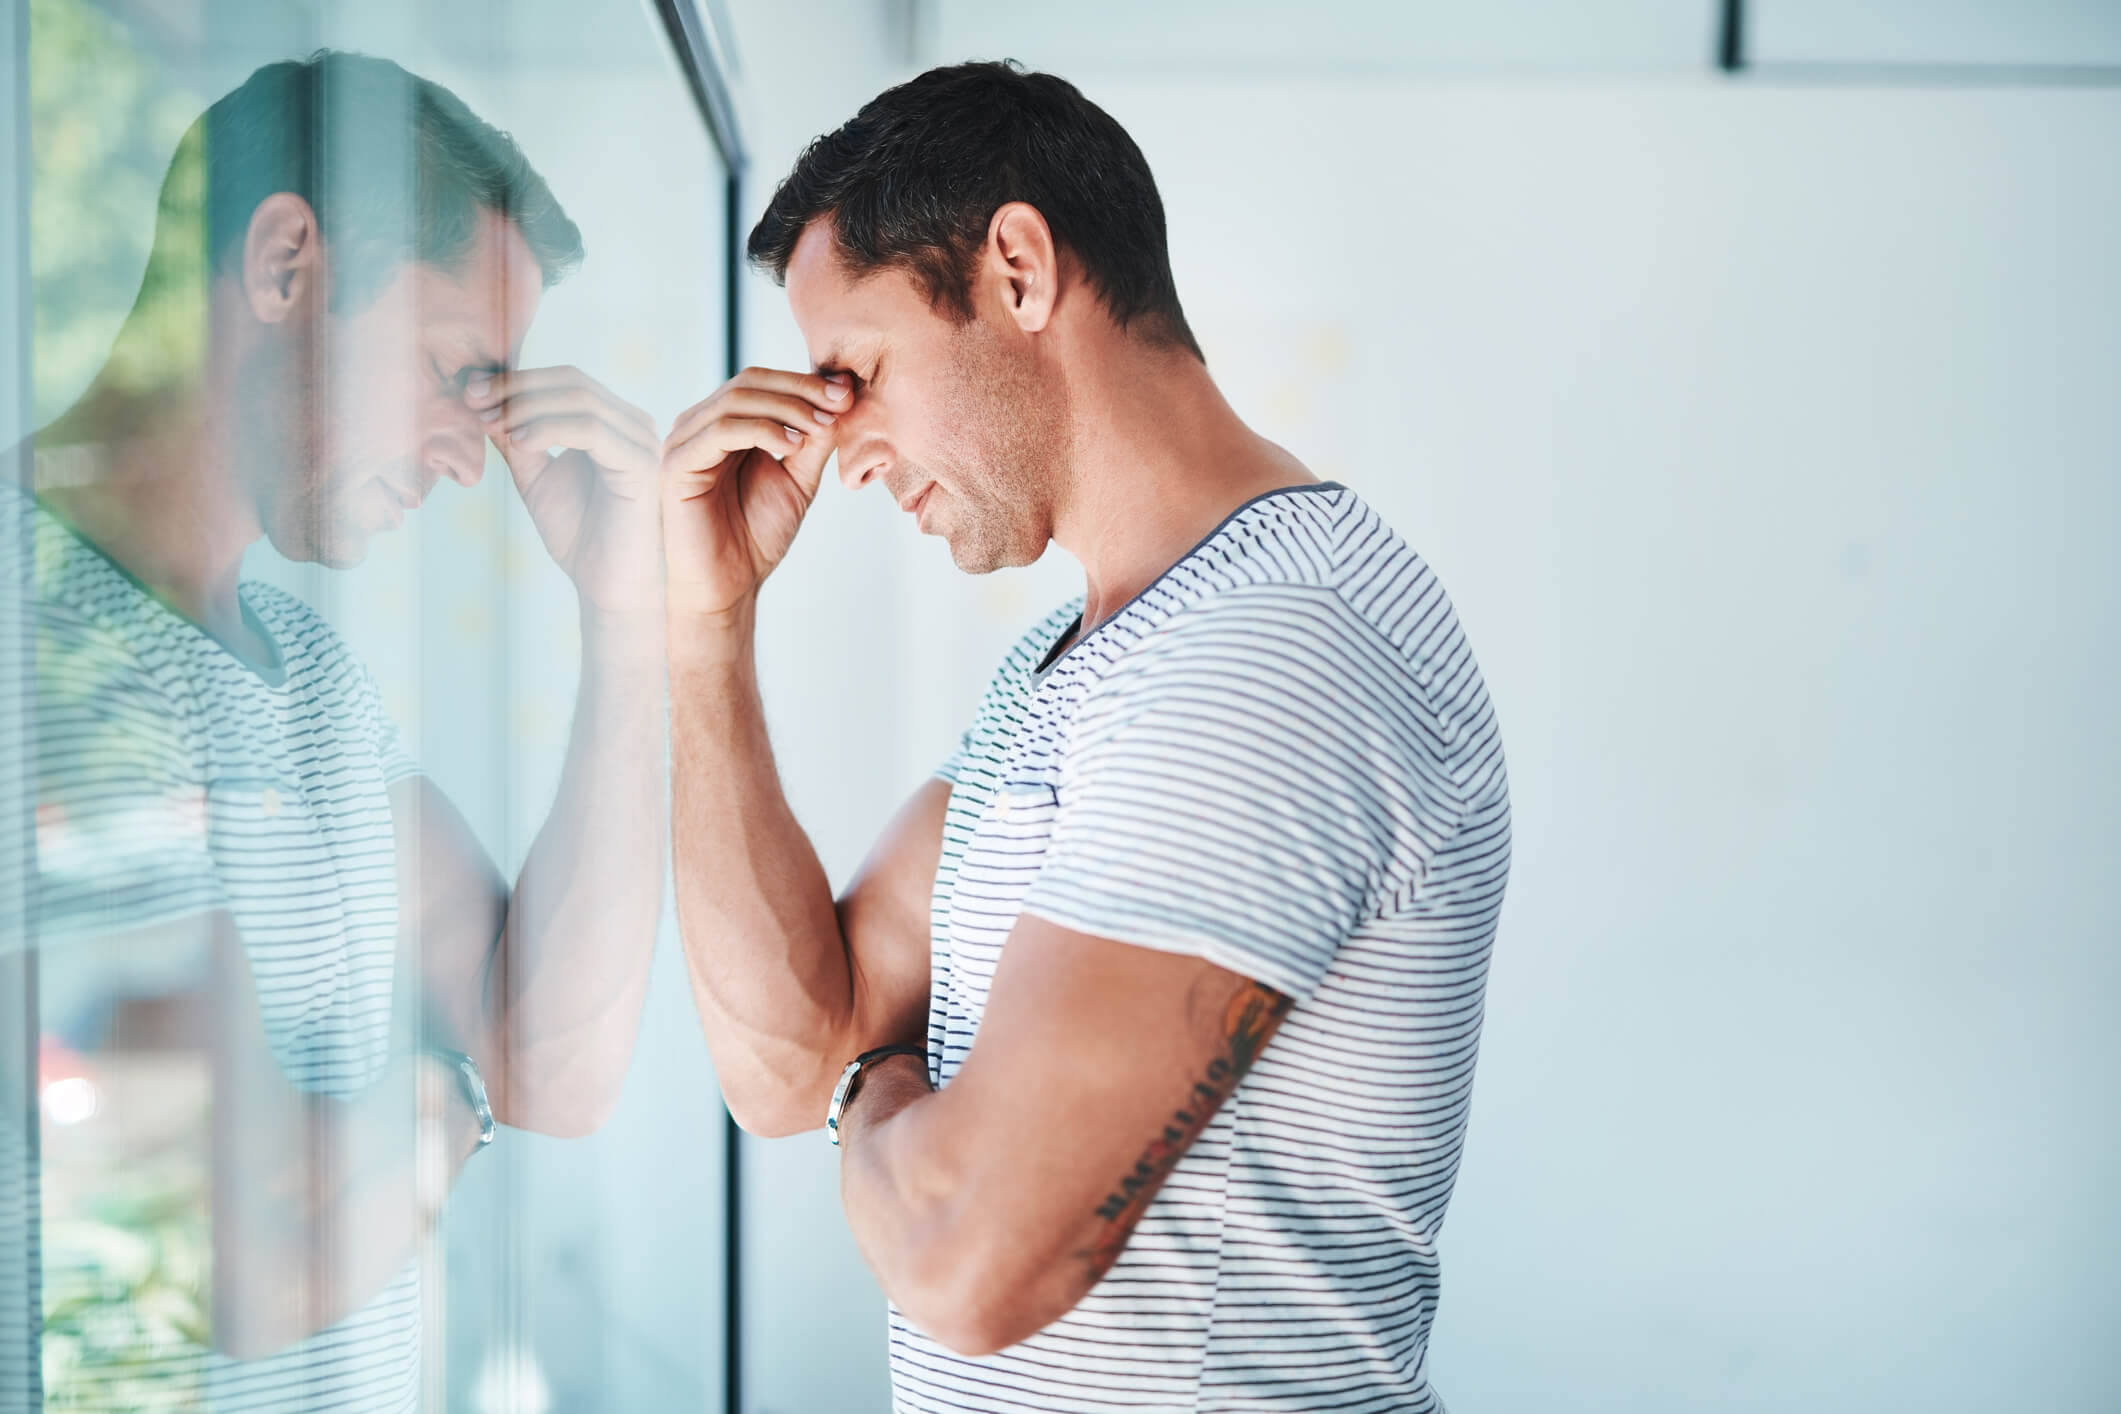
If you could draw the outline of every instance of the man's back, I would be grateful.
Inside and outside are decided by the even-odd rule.
[[[1087,934],[1200,957],[1278,989],[1297,1003],[1240,1086],[1178,1163],[1115,1266],[1074,1311],[1029,1340],[983,1360],[955,1356],[895,1315],[891,1350],[900,1409],[1406,1409],[1437,1407],[1426,1379],[1426,1340],[1438,1287],[1435,1242],[1463,1140],[1487,962],[1508,868],[1509,806],[1498,732],[1472,655],[1434,574],[1349,490],[1325,485],[1289,488],[1251,501],[1118,613],[1054,656],[1076,620],[1074,605],[1045,620],[1009,656],[945,775],[954,783],[934,904],[928,1058],[936,1082],[946,1086],[971,1049],[1003,944],[1023,911]]]

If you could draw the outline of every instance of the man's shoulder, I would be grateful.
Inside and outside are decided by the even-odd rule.
[[[1176,656],[1190,645],[1223,644],[1241,658],[1302,645],[1307,656],[1363,661],[1365,676],[1425,680],[1433,659],[1462,652],[1455,611],[1431,567],[1401,534],[1355,492],[1334,482],[1272,493],[1247,505],[1193,555],[1182,561],[1144,596],[1127,646]]]
[[[1345,599],[1344,589],[1386,561],[1408,568],[1421,564],[1410,548],[1358,494],[1335,481],[1276,488],[1243,504],[1151,584],[1117,618],[1134,631],[1118,635],[1130,642],[1154,636],[1168,625],[1205,618],[1236,620],[1251,614],[1272,614],[1275,605]]]
[[[183,694],[173,693],[167,671],[172,652],[169,615],[145,589],[41,506],[35,511],[25,537],[26,574],[18,586],[30,594],[36,645],[36,675],[41,697],[100,696],[108,694],[167,696],[173,709]]]

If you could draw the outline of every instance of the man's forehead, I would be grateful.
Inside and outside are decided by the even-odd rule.
[[[791,313],[802,333],[812,362],[821,370],[849,369],[876,355],[898,324],[924,307],[911,292],[910,276],[896,267],[858,273],[848,270],[825,218],[814,219],[797,242],[784,275]]]
[[[536,310],[536,296],[508,284],[471,277],[470,271],[453,271],[422,265],[416,278],[415,317],[421,335],[446,342],[470,361],[500,367],[512,365]]]
[[[543,294],[543,272],[525,240],[512,224],[493,216],[479,232],[460,264],[452,271],[430,266],[422,267],[422,322],[438,333],[479,343],[478,360],[500,366],[513,363]]]

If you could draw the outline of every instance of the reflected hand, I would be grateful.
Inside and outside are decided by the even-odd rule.
[[[619,614],[657,609],[662,601],[656,518],[657,437],[653,420],[574,367],[508,370],[471,383],[465,397],[510,468],[516,486],[546,548],[586,600],[601,609]]]
[[[834,447],[833,423],[852,405],[852,391],[844,375],[823,376],[752,367],[679,416],[664,443],[662,462],[662,508],[669,600],[672,613],[723,614],[744,605],[786,554],[818,489],[823,468]]]

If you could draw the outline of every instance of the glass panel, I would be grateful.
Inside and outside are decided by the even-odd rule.
[[[0,1209],[42,1206],[43,1398],[48,1409],[705,1408],[719,1391],[721,1116],[665,902],[664,710],[652,461],[662,427],[722,374],[722,171],[653,12],[631,0],[433,6],[248,0],[34,0],[29,9],[34,404],[4,428],[10,445],[34,430],[34,500],[10,491],[12,627],[32,632],[34,681],[0,698],[34,779],[0,794],[9,821],[35,820],[39,927],[9,927],[0,1006],[34,1007],[40,1127],[11,1127]],[[496,1143],[480,1144],[480,1091],[502,1121]],[[19,1219],[8,1250],[34,1251]]]
[[[1095,67],[1240,70],[1251,72],[1417,70],[1581,71],[1699,70],[1713,53],[1716,10],[1711,0],[1607,0],[1559,5],[1542,0],[1493,0],[1477,5],[1445,0],[1353,0],[1331,5],[1291,5],[1278,0],[1181,0],[1149,7],[1117,0],[1083,0],[1067,6],[996,5],[982,0],[933,0],[919,56],[929,64],[1004,53],[1064,73]]]
[[[1874,0],[1855,6],[1840,0],[1757,0],[1748,7],[1748,57],[1758,63],[1819,63],[2035,66],[2108,66],[2121,64],[2121,9],[2106,0]]]

